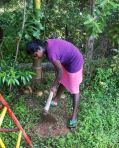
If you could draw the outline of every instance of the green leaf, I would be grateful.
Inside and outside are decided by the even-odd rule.
[[[16,78],[15,80],[16,84],[19,85],[21,84],[19,82]]]
[[[89,17],[87,17],[88,20],[84,22],[84,26],[85,25],[89,24],[94,21],[94,17],[93,19],[90,15]]]
[[[4,76],[2,81],[3,83],[4,84],[6,80],[6,77]]]
[[[13,83],[12,79],[9,79],[7,83],[8,83],[8,86],[12,84]]]
[[[26,38],[24,39],[29,39],[31,37],[27,34],[26,33],[24,37]]]
[[[119,4],[116,3],[112,1],[109,2],[109,3],[114,9],[118,7],[119,5]]]

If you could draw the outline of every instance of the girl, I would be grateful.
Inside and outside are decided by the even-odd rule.
[[[68,127],[75,127],[77,124],[77,115],[79,100],[79,88],[80,84],[82,81],[82,76],[83,66],[84,62],[83,57],[78,48],[76,47],[71,43],[67,41],[60,39],[48,39],[48,40],[44,42],[39,40],[34,40],[28,43],[27,48],[27,52],[32,55],[36,58],[41,58],[45,55],[52,64],[54,65],[56,72],[55,78],[53,83],[51,87],[51,89],[55,95],[54,96],[52,103],[51,101],[51,106],[56,106],[58,105],[58,101],[60,98],[65,88],[69,91],[72,96],[72,100],[73,110],[71,118],[70,118],[68,123]],[[57,88],[58,85],[58,90]]]

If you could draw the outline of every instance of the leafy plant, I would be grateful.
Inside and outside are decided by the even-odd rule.
[[[109,36],[111,40],[114,45],[117,44],[118,44],[118,48],[119,46],[119,23],[117,22],[118,23],[113,23],[110,28],[109,32]]]
[[[83,14],[84,24],[89,35],[94,35],[92,36],[98,37],[100,33],[103,33],[101,32],[105,29],[104,28],[106,25],[107,19],[108,21],[108,16],[110,16],[112,12],[118,9],[119,8],[119,4],[113,0],[98,0],[97,2],[96,0],[95,7],[93,14],[94,15],[87,14],[87,13],[86,11],[84,16]]]
[[[109,88],[110,80],[111,82],[110,78],[112,77],[113,73],[112,68],[108,68],[104,70],[105,69],[99,68],[98,67],[96,74],[94,81],[95,79],[95,87],[97,88],[108,89]]]
[[[118,82],[119,84],[119,54],[115,55],[117,56],[113,56],[113,57],[108,63],[105,68],[103,68],[101,67],[96,69],[96,73],[94,79],[94,85],[95,89],[100,91],[103,90],[104,92],[108,92],[109,94],[109,90],[112,92],[114,92],[116,88],[118,88],[119,87]]]
[[[38,18],[39,16],[39,21],[37,18],[33,13],[31,10],[27,10],[27,19],[25,25],[24,34],[23,35],[25,39],[30,40],[31,40],[32,37],[39,39],[41,32],[43,29],[43,27],[40,20],[42,19],[43,15],[42,11],[41,13],[40,11]],[[19,36],[21,36],[20,32],[19,31]]]
[[[32,79],[32,76],[34,73],[30,71],[26,70],[25,71],[18,68],[18,66],[13,64],[14,63],[10,63],[8,66],[5,61],[3,61],[1,62],[0,77],[0,86],[1,86],[5,85],[9,87],[11,91],[12,86],[16,86],[25,85]]]

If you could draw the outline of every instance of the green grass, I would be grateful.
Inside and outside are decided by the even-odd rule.
[[[82,85],[81,92],[81,97],[78,118],[78,126],[75,132],[74,133],[70,133],[67,135],[53,138],[49,138],[43,139],[37,136],[38,135],[33,135],[30,137],[32,140],[33,144],[33,148],[59,148],[63,147],[68,148],[119,148],[119,95],[118,91],[119,92],[118,88],[114,88],[113,90],[111,86],[109,89],[105,90],[99,87],[97,89],[93,89],[94,85],[92,83],[92,86],[88,87]],[[15,97],[16,93],[12,93],[12,95],[8,98],[7,96],[7,101],[14,104],[12,107],[12,109],[27,133],[32,129],[33,129],[38,122],[39,116],[39,114],[40,106],[38,111],[35,107],[32,111],[25,102],[26,97],[30,97],[30,95],[28,96],[22,95],[18,97]],[[16,142],[17,136],[17,134],[13,133],[6,134],[2,134],[3,139],[8,146],[9,148],[13,148],[13,146]],[[49,78],[43,82],[45,83],[39,86],[40,89],[44,89],[49,87],[52,80],[52,79]],[[13,123],[7,115],[4,121],[5,128],[6,127],[14,127]],[[22,138],[21,148],[25,148],[27,147],[24,138]],[[67,102],[67,104],[68,109],[72,108],[71,107],[71,101]],[[39,102],[41,101],[42,103],[43,99],[44,98],[37,98]],[[70,94],[66,96],[70,97]],[[71,99],[69,98],[66,100],[70,100]]]
[[[44,141],[41,140],[40,142],[36,141],[37,145],[36,147],[42,146],[43,147],[47,146],[48,148],[63,147],[70,148],[68,147],[75,148],[79,148],[77,147],[84,148],[94,148],[92,147],[99,148],[119,148],[119,101],[119,97],[118,93],[114,99],[111,94],[108,96],[103,93],[99,92],[93,92],[89,90],[84,90],[81,97],[80,110],[78,121],[78,127],[75,133],[71,133],[66,136],[55,138],[50,138]]]

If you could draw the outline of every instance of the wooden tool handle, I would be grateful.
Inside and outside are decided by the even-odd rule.
[[[48,99],[44,108],[44,111],[47,112],[49,111],[50,106],[53,96],[53,92],[51,90],[48,98]]]

